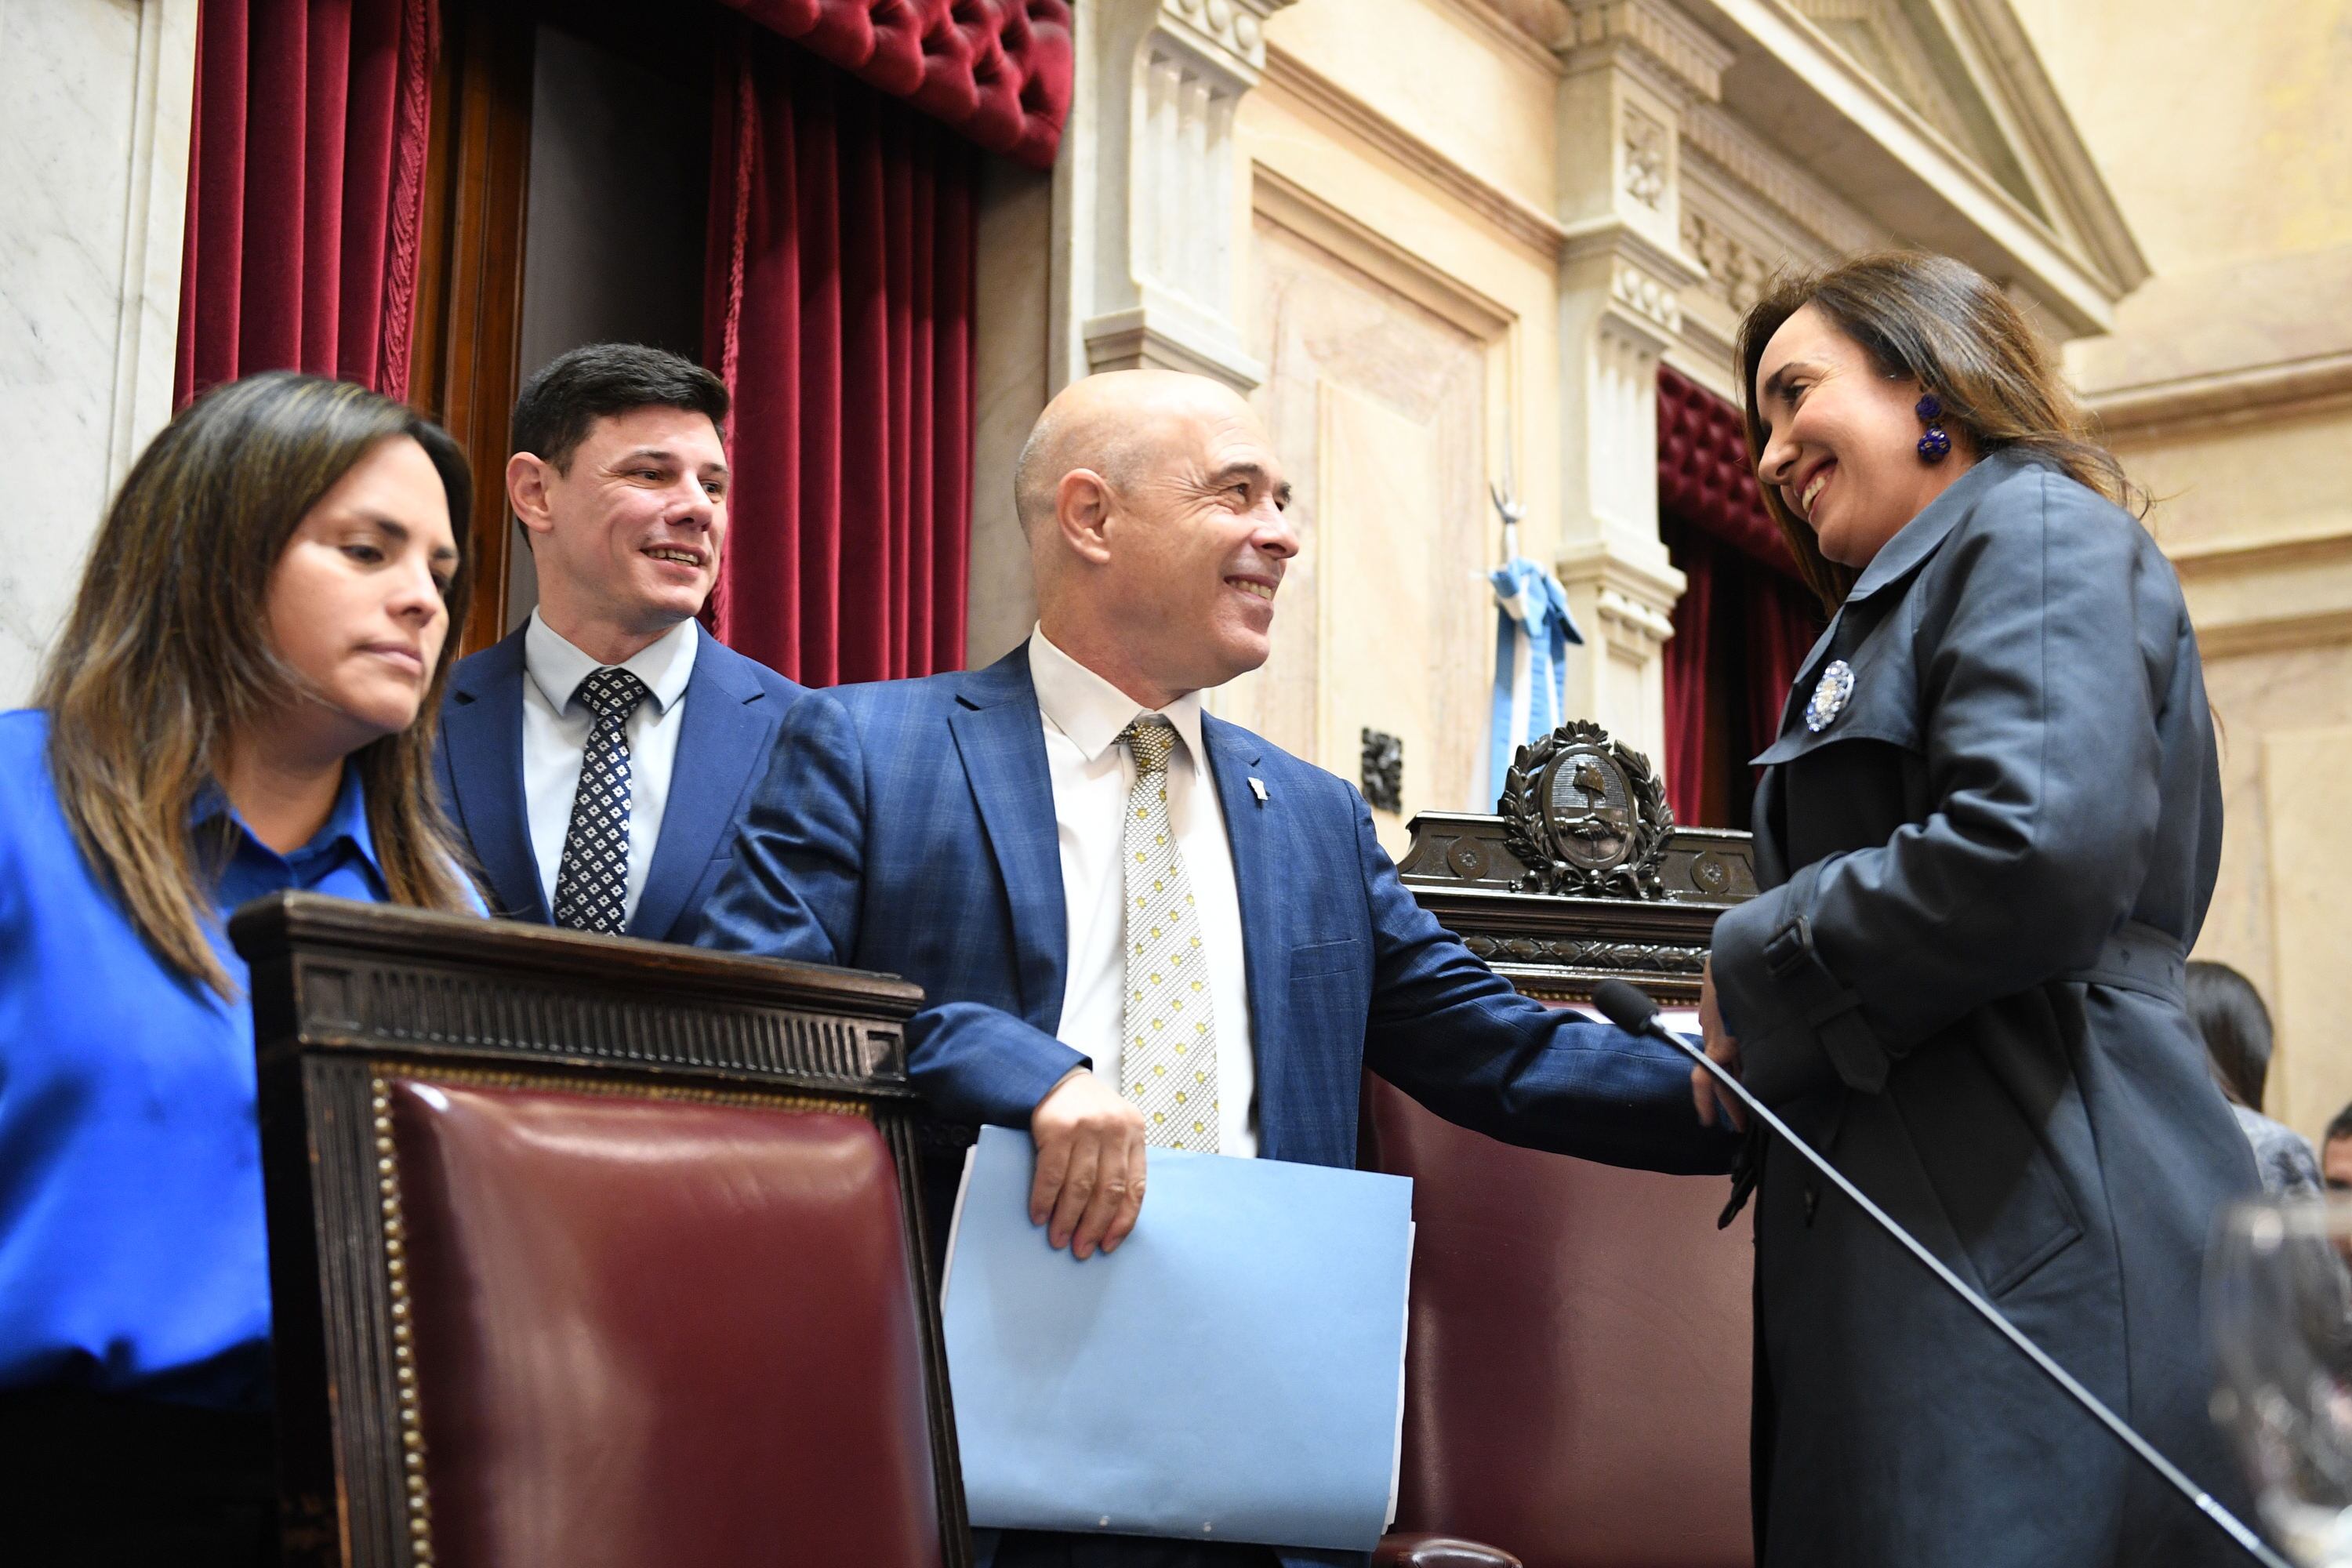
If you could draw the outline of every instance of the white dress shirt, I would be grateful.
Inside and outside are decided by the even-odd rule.
[[[601,666],[548,626],[534,609],[524,637],[523,784],[530,842],[544,893],[551,910],[584,752],[594,721],[585,706],[572,700],[580,685]],[[699,634],[697,624],[689,617],[623,663],[651,692],[625,722],[631,756],[631,817],[625,910],[633,919],[645,888],[659,837]]]
[[[1038,627],[1030,638],[1030,668],[1041,711],[1056,821],[1068,933],[1066,977],[1057,1039],[1091,1058],[1094,1073],[1118,1090],[1124,1017],[1125,897],[1121,850],[1126,805],[1136,776],[1133,758],[1118,739],[1131,720],[1148,710],[1055,647]],[[1257,1152],[1254,1059],[1239,903],[1230,843],[1202,742],[1201,696],[1192,692],[1158,711],[1173,725],[1181,743],[1171,750],[1168,770],[1169,817],[1192,889],[1206,960],[1216,1042],[1220,1153],[1249,1157]]]

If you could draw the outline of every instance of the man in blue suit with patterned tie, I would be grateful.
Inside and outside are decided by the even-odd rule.
[[[552,361],[528,382],[516,405],[505,487],[533,554],[540,601],[522,628],[456,667],[444,704],[437,769],[445,805],[488,879],[497,913],[583,930],[677,941],[723,876],[738,821],[767,765],[781,719],[804,689],[709,637],[694,620],[716,581],[727,530],[726,388],[714,375],[679,356],[644,345],[611,343],[577,348]]]
[[[895,972],[922,984],[929,1000],[908,1031],[911,1075],[940,1116],[1029,1129],[1038,1150],[1030,1217],[1079,1258],[1116,1247],[1143,1213],[1148,1144],[1342,1166],[1354,1164],[1361,1073],[1369,1068],[1452,1120],[1515,1142],[1672,1173],[1727,1170],[1732,1143],[1696,1117],[1686,1060],[1666,1047],[1521,998],[1415,903],[1378,844],[1365,801],[1342,781],[1201,710],[1201,693],[1263,663],[1279,585],[1298,547],[1279,463],[1249,405],[1216,382],[1139,370],[1089,377],[1054,400],[1024,448],[1016,483],[1037,585],[1041,621],[1025,646],[984,670],[812,695],[791,712],[700,939],[719,947]],[[1162,1568],[1362,1562],[1343,1552],[1011,1531],[980,1546],[998,1568]]]

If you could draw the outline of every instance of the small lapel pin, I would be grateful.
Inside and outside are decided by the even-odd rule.
[[[1262,805],[1267,802],[1268,798],[1267,787],[1262,780],[1255,776],[1250,776],[1247,782],[1258,803]]]

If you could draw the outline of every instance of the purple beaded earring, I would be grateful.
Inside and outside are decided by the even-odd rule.
[[[1930,465],[1940,463],[1950,452],[1951,438],[1938,422],[1943,413],[1942,404],[1932,393],[1923,396],[1916,405],[1916,413],[1926,425],[1926,431],[1916,443],[1916,449],[1922,461]]]

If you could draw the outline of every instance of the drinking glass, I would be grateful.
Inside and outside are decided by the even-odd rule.
[[[2277,1545],[2306,1568],[2352,1568],[2352,1197],[2242,1202],[2225,1212],[2217,1227],[2206,1279],[2207,1314],[2215,1342],[2219,1376],[2212,1413],[2231,1434],[2254,1487],[2263,1518]]]

